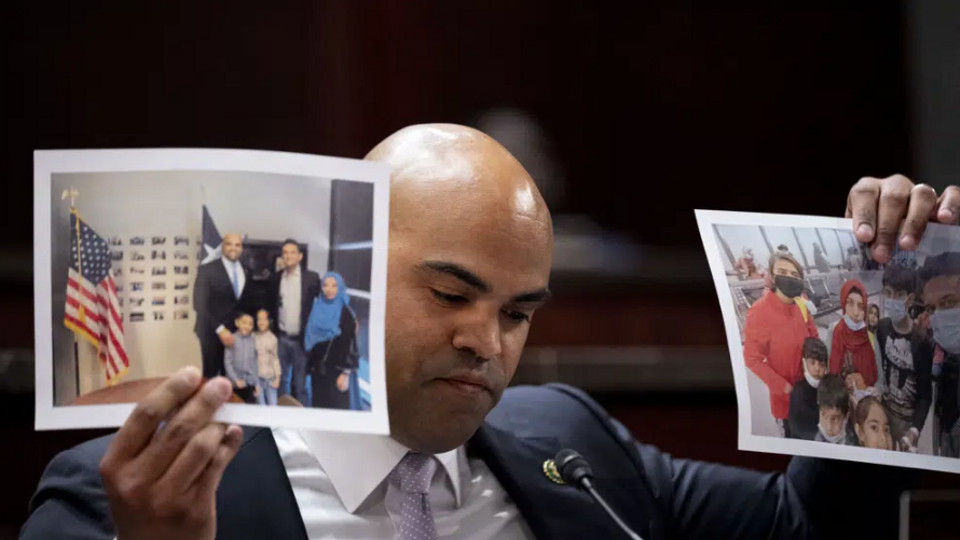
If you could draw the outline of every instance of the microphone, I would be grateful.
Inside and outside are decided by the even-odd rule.
[[[587,492],[595,499],[618,526],[633,540],[644,540],[640,536],[629,528],[599,494],[594,487],[592,469],[584,457],[572,449],[562,449],[556,456],[554,460],[558,471],[564,481]]]

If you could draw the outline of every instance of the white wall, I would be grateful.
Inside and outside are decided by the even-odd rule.
[[[57,194],[71,185],[80,192],[77,207],[85,221],[103,238],[121,237],[124,255],[123,274],[116,282],[123,287],[125,343],[132,365],[126,379],[165,376],[186,365],[201,365],[199,345],[193,331],[196,316],[190,304],[188,320],[173,320],[173,313],[182,306],[172,304],[175,296],[191,295],[196,276],[198,243],[201,234],[202,206],[205,202],[220,233],[237,232],[253,240],[281,241],[290,236],[308,245],[309,268],[319,271],[326,270],[328,256],[330,212],[330,181],[325,179],[238,172],[171,172],[156,172],[56,175],[52,193]],[[103,387],[103,371],[89,346],[81,345],[79,364],[80,394]],[[73,363],[72,351],[55,351],[55,363]],[[151,261],[151,251],[162,248],[168,254],[165,261]],[[175,236],[188,236],[191,244],[185,248],[173,245]],[[132,281],[143,281],[146,289],[142,294],[130,292]],[[173,260],[173,251],[187,249],[189,261]],[[167,276],[153,277],[150,270],[156,266],[167,266]],[[132,250],[138,250],[146,256],[145,261],[133,262],[128,258]],[[144,312],[144,322],[129,322],[129,314],[134,311]],[[129,246],[130,237],[144,236],[146,246]],[[173,266],[189,266],[189,276],[174,275]],[[145,297],[142,308],[131,308],[130,297]],[[151,306],[151,298],[163,296],[167,305],[160,307]],[[153,236],[167,237],[165,246],[151,246]],[[153,282],[166,282],[166,291],[149,290]],[[185,280],[190,284],[188,290],[174,290],[174,283]],[[55,201],[54,212],[70,211],[68,206]],[[165,321],[153,321],[153,311],[165,312]],[[57,371],[67,378],[73,372],[64,365]],[[131,275],[131,266],[144,269],[144,275]],[[64,287],[63,281],[55,274],[53,287]],[[54,229],[54,234],[68,235],[69,231]]]

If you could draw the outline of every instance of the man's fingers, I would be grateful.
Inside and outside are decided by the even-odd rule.
[[[914,187],[909,197],[909,205],[906,218],[901,232],[900,247],[906,250],[913,250],[917,249],[930,217],[934,211],[937,204],[937,194],[932,187],[920,184]]]
[[[176,409],[195,392],[201,380],[201,374],[196,367],[187,367],[165,380],[137,405],[118,433],[104,457],[104,463],[126,462],[141,452],[151,440],[160,424]]]
[[[235,425],[230,425],[226,430],[223,440],[217,450],[213,459],[202,473],[196,483],[197,495],[197,501],[203,501],[208,500],[214,496],[218,487],[224,471],[239,450],[243,437],[242,429]]]
[[[941,223],[948,224],[956,224],[960,223],[960,187],[954,186],[949,186],[940,197],[937,204],[938,212],[937,210],[936,220]]]
[[[881,182],[877,178],[862,178],[851,190],[848,199],[846,218],[852,218],[854,231],[858,240],[864,243],[869,243],[874,240],[876,228],[878,202],[880,197]]]
[[[876,235],[873,246],[873,259],[880,263],[887,263],[893,254],[901,224],[906,214],[911,193],[914,186],[909,180],[902,176],[898,175],[883,180],[879,203],[876,227]]]
[[[144,450],[138,459],[143,461],[158,477],[162,475],[191,439],[209,424],[217,410],[229,399],[232,391],[230,383],[224,377],[218,377],[208,381],[168,422],[156,436],[154,442]]]
[[[227,427],[218,423],[212,423],[207,425],[191,438],[163,475],[157,482],[158,490],[178,495],[187,492],[213,460],[224,439]]]

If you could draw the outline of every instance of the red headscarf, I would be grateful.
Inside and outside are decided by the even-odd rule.
[[[867,386],[874,386],[878,378],[876,363],[875,351],[866,326],[860,330],[854,332],[842,318],[836,325],[833,332],[832,342],[829,365],[830,373],[839,375],[843,367],[846,354],[850,352],[854,369],[863,376],[864,381]],[[841,307],[845,310],[850,292],[858,291],[863,298],[864,306],[867,307],[866,288],[859,280],[849,280],[843,284],[841,292]]]

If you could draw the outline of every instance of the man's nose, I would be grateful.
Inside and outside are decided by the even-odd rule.
[[[499,321],[496,316],[490,316],[477,310],[475,313],[465,314],[455,333],[453,340],[453,346],[460,350],[468,350],[473,352],[477,358],[487,361],[497,358],[502,353],[501,336]]]

